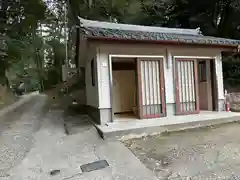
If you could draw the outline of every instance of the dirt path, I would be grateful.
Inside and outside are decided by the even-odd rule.
[[[45,96],[37,95],[29,101],[18,108],[13,112],[9,113],[5,116],[1,118],[0,133],[0,177],[4,177],[8,176],[8,171],[15,166],[20,163],[27,153],[31,148],[34,142],[33,135],[39,128],[41,123],[39,116],[41,115],[45,101]]]
[[[218,179],[224,180],[231,179],[240,179],[240,138],[239,134],[240,130],[240,123],[235,123],[212,128],[208,128],[191,131],[172,133],[166,135],[149,137],[141,139],[135,139],[124,142],[132,151],[147,167],[153,171],[159,179],[177,179],[181,180],[184,179],[205,180],[209,179],[213,180]]]

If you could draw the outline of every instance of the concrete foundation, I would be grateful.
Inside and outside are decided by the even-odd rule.
[[[100,125],[104,125],[107,123],[111,123],[112,121],[112,109],[108,108],[103,109],[99,109],[95,107],[88,106],[87,108],[87,112],[88,114],[93,120],[96,124]],[[166,104],[166,118],[170,117],[171,118],[175,117],[176,111],[176,104],[174,103],[168,103],[170,104]],[[225,103],[223,99],[219,99],[218,102],[218,112],[225,111]],[[143,112],[148,113],[145,111],[155,110],[155,112],[156,112],[160,111],[161,107],[161,106],[155,106],[149,107],[150,106],[146,107],[145,107]],[[183,118],[185,117],[184,115]]]
[[[100,125],[101,124],[100,117],[100,113],[98,108],[90,106],[85,107],[87,108],[87,113],[90,117],[95,123]]]
[[[169,116],[175,116],[176,112],[176,109],[175,111],[176,107],[176,104],[174,103],[169,104],[171,103],[167,104],[166,105],[166,115]]]
[[[105,124],[111,122],[112,117],[111,116],[111,109],[99,109],[95,107],[87,106],[87,113],[92,119],[95,123],[100,125]]]
[[[225,100],[223,99],[219,99],[218,102],[218,111],[225,111]]]
[[[110,109],[100,109],[100,118],[101,124],[103,124],[110,123],[112,120],[112,110]]]
[[[204,111],[199,114],[182,116],[170,116],[162,118],[148,119],[139,120],[132,118],[127,118],[111,123],[106,124],[108,125],[96,125],[96,127],[100,133],[103,138],[115,138],[119,139],[124,138],[126,139],[135,137],[139,137],[148,135],[159,134],[165,132],[177,131],[187,129],[196,128],[226,123],[235,122],[240,120],[240,113],[226,112],[218,112]]]

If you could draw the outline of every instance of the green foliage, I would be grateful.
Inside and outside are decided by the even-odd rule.
[[[53,83],[58,83],[61,79],[61,67],[64,61],[65,56],[64,39],[64,25],[65,21],[64,17],[63,8],[66,1],[54,1],[30,0],[22,1],[14,0],[10,2],[6,0],[2,0],[0,4],[2,8],[0,19],[1,20],[0,27],[0,46],[1,52],[0,64],[1,62],[0,71],[0,83],[6,84],[9,79],[11,83],[16,83],[22,81],[32,84],[31,86],[38,86],[38,89],[43,90],[45,82],[49,81]],[[54,2],[57,4],[57,10],[51,8]],[[49,77],[57,79],[57,81],[52,81]]]
[[[238,17],[240,13],[239,2],[238,0],[203,0],[199,1],[191,0],[174,0],[170,9],[171,9],[167,15],[169,19],[168,25],[173,26],[188,28],[194,28],[201,27],[201,30],[207,35],[211,35],[231,38],[235,38],[239,37],[240,38],[238,30],[240,21]]]
[[[1,55],[0,77],[2,84],[8,84],[8,80],[6,76],[6,71],[9,70],[10,66],[20,61],[25,60],[26,55],[29,49],[27,49],[32,42],[27,40],[31,39],[34,31],[37,27],[38,22],[44,18],[44,14],[46,7],[41,0],[34,0],[36,1],[28,0],[23,1],[13,0],[10,1],[6,0],[2,0],[0,5],[1,9],[0,22],[0,30],[1,50],[3,51],[3,55]]]
[[[0,3],[0,83],[8,84],[23,81],[29,84],[33,88],[37,88],[41,90],[50,88],[55,85],[61,82],[62,66],[65,62],[67,53],[69,62],[74,63],[74,56],[78,48],[76,27],[79,26],[78,16],[84,17],[90,19],[146,25],[166,26],[171,27],[196,28],[200,27],[204,34],[239,39],[240,35],[239,29],[240,19],[238,18],[240,14],[239,0],[203,0],[199,1],[193,0],[67,0],[3,0]],[[239,64],[231,61],[226,61],[223,66],[225,79],[233,83],[240,83],[237,79],[240,79],[239,68]],[[65,9],[68,17],[65,20]]]
[[[232,86],[239,85],[240,83],[240,60],[238,57],[237,59],[235,58],[228,57],[223,60],[223,75],[225,83]]]

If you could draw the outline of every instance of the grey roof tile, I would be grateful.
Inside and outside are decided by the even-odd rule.
[[[184,29],[170,28],[153,27],[133,25],[121,24],[103,22],[95,21],[83,20],[82,27],[87,36],[91,37],[112,38],[117,39],[133,40],[162,41],[169,41],[181,43],[197,44],[220,45],[236,45],[240,44],[240,41],[236,40],[221,38],[216,37],[204,36],[200,33],[198,29],[186,29],[184,32]]]

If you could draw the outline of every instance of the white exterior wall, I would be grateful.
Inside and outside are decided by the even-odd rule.
[[[96,47],[93,45],[88,44],[87,41],[86,37],[82,34],[80,32],[80,37],[79,56],[79,67],[84,67],[85,69],[85,74],[86,92],[86,105],[98,108],[99,106],[98,87],[97,68],[97,58]],[[92,86],[91,67],[91,59],[94,58],[95,68],[95,86]]]
[[[216,66],[217,78],[218,95],[218,99],[224,99],[224,91],[223,78],[222,63],[222,58],[221,54],[220,54],[216,56],[215,61]]]
[[[166,103],[175,103],[175,89],[174,62],[174,58],[186,56],[196,58],[206,58],[206,57],[215,59],[216,63],[217,80],[218,88],[218,99],[224,99],[223,80],[222,71],[221,52],[224,49],[214,48],[199,48],[195,46],[184,47],[176,46],[149,45],[137,45],[121,44],[117,45],[115,44],[107,45],[97,44],[97,54],[98,78],[99,84],[98,88],[99,94],[99,108],[111,108],[110,89],[110,80],[108,60],[109,60],[109,54],[134,55],[164,56],[164,67]]]
[[[86,105],[97,108],[99,108],[99,104],[98,89],[100,89],[98,79],[97,66],[97,57],[96,48],[92,47],[89,47],[86,59],[85,66],[86,90]],[[92,86],[92,82],[91,65],[91,61],[94,57],[95,76],[95,86]]]

